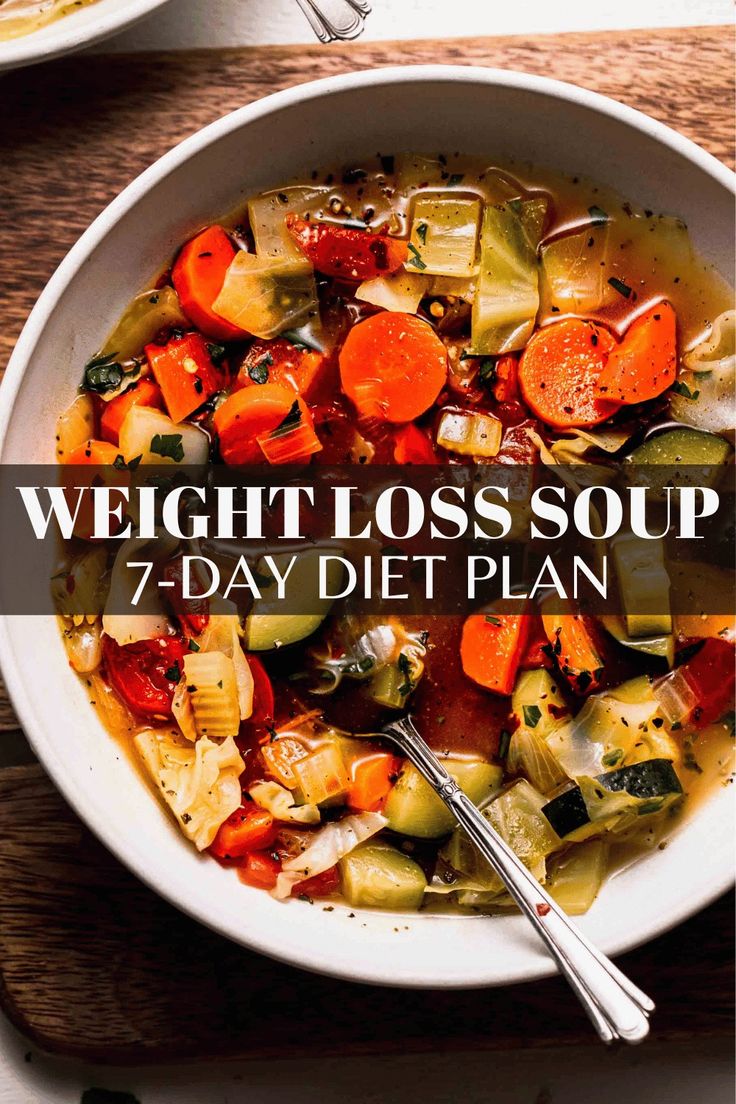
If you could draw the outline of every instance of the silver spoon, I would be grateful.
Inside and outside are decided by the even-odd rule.
[[[366,0],[296,0],[320,41],[327,43],[337,40],[348,40],[358,37],[362,32],[366,16],[370,11],[370,7]]]
[[[511,895],[544,942],[553,959],[579,999],[601,1039],[608,1044],[619,1039],[636,1044],[645,1038],[649,1030],[648,1014],[654,1011],[655,1004],[629,980],[609,959],[594,947],[569,919],[450,776],[415,728],[410,716],[387,724],[381,733],[398,746],[425,778],[451,811],[459,824],[502,880]]]

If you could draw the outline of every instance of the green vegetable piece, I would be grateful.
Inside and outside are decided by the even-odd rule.
[[[438,838],[450,832],[454,824],[451,812],[415,767],[411,764],[406,764],[388,797],[384,810],[391,829],[402,834],[427,839]],[[448,758],[443,761],[446,769],[475,804],[479,804],[493,793],[501,784],[503,774],[502,767],[479,760],[464,760]]]
[[[386,844],[371,841],[358,847],[341,860],[339,865],[343,895],[352,907],[371,907],[396,910],[416,910],[421,906],[427,882],[421,867],[406,855]]]
[[[590,817],[581,791],[579,786],[574,785],[556,796],[543,807],[542,811],[554,830],[560,838],[565,838],[590,824]]]
[[[178,463],[182,461],[184,457],[184,450],[182,442],[182,434],[155,434],[151,440],[150,447],[150,452],[165,458],[169,458]]]
[[[592,905],[604,881],[606,870],[608,849],[604,840],[598,839],[591,839],[572,848],[559,858],[552,859],[546,887],[551,896],[567,915],[581,915],[587,912]]]
[[[472,313],[471,352],[475,355],[496,355],[523,348],[531,335],[539,306],[539,289],[537,252],[538,240],[530,235],[539,224],[533,220],[525,225],[522,203],[518,214],[510,203],[485,207],[480,237],[481,249],[480,269]]]
[[[671,761],[667,759],[652,759],[598,775],[596,780],[607,790],[613,792],[625,792],[636,798],[649,799],[682,794],[682,786]]]
[[[697,484],[701,486],[704,475],[712,475],[716,479],[720,473],[717,469],[726,463],[732,451],[730,444],[720,436],[689,428],[683,427],[652,436],[629,455],[628,462],[635,465],[670,465],[674,467],[689,466],[716,470],[711,473],[698,472]]]

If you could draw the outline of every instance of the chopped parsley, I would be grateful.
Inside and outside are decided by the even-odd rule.
[[[507,729],[503,729],[500,733],[498,751],[498,757],[504,760],[507,756],[510,744],[511,734]]]
[[[451,174],[447,182],[448,186],[452,187],[460,184],[464,179],[464,174],[459,173]]]
[[[535,728],[541,718],[541,711],[537,705],[524,705],[523,710],[524,722],[528,728]]]
[[[121,365],[115,360],[116,352],[91,359],[85,366],[83,388],[88,391],[100,394],[105,394],[117,389],[123,381],[124,373]]]
[[[268,353],[256,363],[252,365],[248,368],[248,375],[254,383],[261,385],[267,383],[269,378],[269,367],[273,365],[273,359],[272,354]]]
[[[498,617],[488,614],[484,616],[484,622],[500,628],[502,621]]]
[[[157,434],[151,439],[150,448],[151,453],[165,458],[169,458],[178,463],[182,461],[184,457],[184,450],[182,442],[182,434]]]
[[[607,282],[612,287],[620,294],[627,299],[632,296],[632,288],[623,281],[614,276],[609,278]]]
[[[672,384],[672,390],[690,400],[695,401],[699,398],[700,390],[691,391],[687,384],[682,381],[678,380]]]
[[[604,766],[609,767],[614,767],[622,760],[624,753],[623,749],[619,748],[616,748],[604,755],[601,761]]]
[[[283,435],[301,425],[302,413],[298,400],[295,400],[286,416],[283,420],[272,432],[271,436],[275,437]]]
[[[496,363],[494,359],[489,357],[482,360],[479,367],[479,380],[486,385],[492,385],[496,379]]]
[[[190,651],[195,652],[199,652],[200,648],[199,644],[194,640],[190,638],[188,642],[189,647]]]
[[[126,462],[123,456],[119,454],[113,462],[113,468],[120,471],[135,471],[141,462],[142,460],[142,454],[133,458],[128,462]]]
[[[165,678],[169,681],[178,683],[181,677],[181,672],[178,660],[175,660],[171,667],[165,671]]]
[[[408,244],[408,249],[411,256],[408,261],[407,264],[412,266],[420,270],[424,270],[427,266],[422,259],[420,254],[416,247],[410,242]]]
[[[226,351],[226,347],[223,345],[215,343],[207,343],[206,348],[211,360],[214,364],[219,365],[225,357]]]
[[[413,691],[414,685],[412,677],[412,664],[407,654],[401,653],[398,659],[398,669],[407,681],[399,687],[398,691],[401,696],[405,697]]]
[[[597,205],[591,205],[588,209],[593,225],[604,225],[609,221],[609,217],[605,211]]]
[[[416,235],[422,244],[422,245],[426,245],[426,240],[428,229],[428,225],[426,222],[422,222],[417,225],[416,230]]]

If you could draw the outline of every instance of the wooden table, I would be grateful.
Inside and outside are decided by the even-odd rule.
[[[0,1002],[16,1025],[44,1049],[95,1061],[136,1062],[293,1052],[359,1052],[433,1048],[439,1034],[449,1048],[536,1046],[589,1041],[591,1031],[573,999],[559,980],[489,992],[428,994],[360,987],[303,974],[237,948],[183,917],[139,884],[91,837],[34,764],[0,770]],[[481,64],[551,75],[614,96],[674,126],[732,166],[733,39],[730,28],[695,28],[603,34],[320,47],[78,57],[4,77],[0,126],[0,203],[5,229],[0,250],[0,284],[3,296],[0,361],[4,365],[32,304],[59,261],[90,221],[135,175],[179,140],[228,111],[266,93],[316,77],[378,65],[438,62]],[[674,1039],[731,1033],[733,902],[725,898],[664,937],[625,957],[623,966],[659,1002],[654,1037]],[[20,757],[27,753],[0,682],[0,740],[15,740]],[[493,1031],[473,1029],[475,1023],[493,1024]]]

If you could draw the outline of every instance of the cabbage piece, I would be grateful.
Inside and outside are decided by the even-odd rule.
[[[189,329],[191,324],[183,310],[177,293],[172,286],[144,291],[135,297],[128,305],[100,351],[100,355],[112,355],[121,361],[126,361],[140,354],[146,344],[151,343],[162,329]],[[107,402],[136,381],[133,377],[116,392],[106,392],[101,396]]]
[[[625,765],[636,759],[635,748],[645,735],[657,730],[651,723],[660,711],[660,706],[646,678],[634,680],[604,694],[589,697],[575,718],[552,733],[547,740],[548,746],[569,778],[594,777],[608,770]]]
[[[346,817],[326,825],[316,834],[312,843],[300,854],[285,861],[272,894],[280,900],[290,896],[293,885],[324,872],[332,867],[360,844],[380,831],[389,822],[381,813],[366,812]]]
[[[467,278],[474,274],[477,268],[477,246],[481,207],[480,200],[461,196],[455,197],[449,191],[439,194],[422,194],[416,198],[409,248],[410,256],[407,264],[426,274],[449,277]]]
[[[302,262],[264,258],[240,250],[230,264],[221,290],[213,305],[215,312],[226,320],[260,338],[271,338],[318,315],[318,305],[316,285],[312,268]]]
[[[535,241],[521,217],[523,204],[512,201],[507,204],[486,207],[481,230],[481,251],[480,270],[472,315],[471,352],[475,355],[495,355],[523,348],[533,331],[539,304],[539,287],[537,253],[538,237]]]
[[[431,279],[429,295],[449,298],[453,297],[467,303],[472,304],[475,298],[477,287],[477,276],[463,279],[454,277],[442,276],[436,276]]]
[[[72,451],[95,436],[95,422],[94,403],[91,395],[85,394],[77,397],[74,401],[59,417],[56,424],[56,458],[63,464]]]
[[[273,781],[264,781],[250,786],[249,795],[255,803],[269,812],[279,821],[305,824],[316,824],[320,822],[320,812],[316,805],[307,803],[299,805],[295,803],[294,796],[288,789]]]
[[[295,263],[308,271],[312,267],[286,227],[286,217],[290,214],[306,215],[319,213],[328,202],[331,194],[330,188],[299,185],[267,192],[256,197],[248,203],[249,224],[254,239],[256,255],[260,258]]]
[[[591,224],[575,232],[557,238],[542,247],[541,254],[542,299],[545,312],[564,313],[584,314],[598,309],[617,295],[607,281],[607,260],[609,252],[609,223],[600,224]]]
[[[670,393],[670,412],[681,422],[709,432],[732,435],[736,425],[736,310],[729,310],[718,316],[713,323],[709,336],[684,356],[677,380]]]
[[[151,553],[144,554],[141,561],[141,554],[153,541],[144,538],[134,537],[125,541],[118,550],[113,566],[109,591],[102,620],[104,632],[121,646],[172,633],[173,627],[162,607],[157,587],[150,585],[145,588],[137,605],[133,606],[133,599],[141,581],[141,570],[129,568],[127,563],[138,562],[151,562]],[[176,539],[164,533],[155,540],[155,560],[168,558],[177,543]],[[115,613],[111,610],[131,609],[129,613]]]
[[[503,429],[502,423],[492,415],[475,412],[465,412],[443,411],[437,431],[436,440],[438,445],[449,451],[462,455],[491,458],[498,454],[501,444]]]
[[[390,311],[415,314],[422,298],[429,293],[431,278],[418,273],[400,271],[394,274],[363,281],[354,293],[357,299]]]
[[[211,614],[208,623],[198,640],[200,651],[220,651],[231,659],[234,665],[241,721],[247,719],[252,715],[254,692],[254,679],[248,662],[241,645],[239,617],[235,614]]]
[[[88,674],[97,669],[102,659],[101,622],[95,618],[91,623],[85,618],[78,624],[65,619],[61,620],[62,637],[71,668],[80,674]]]
[[[541,794],[548,794],[556,787],[566,780],[566,776],[542,735],[522,724],[512,733],[507,756],[507,768],[511,774],[524,774]]]
[[[161,411],[140,405],[134,405],[130,409],[120,428],[119,441],[120,450],[126,462],[140,458],[139,463],[157,465],[185,464],[190,465],[206,465],[209,454],[209,438],[203,430],[189,423],[176,423]]]
[[[106,584],[103,577],[106,575],[108,552],[106,547],[97,546],[89,549],[73,560],[68,569],[60,572],[52,577],[51,585],[52,596],[57,613],[65,617],[73,617],[77,625],[84,616],[92,619],[101,614],[104,607],[106,595]]]
[[[145,729],[135,736],[134,743],[153,780],[155,788],[172,810],[183,832],[200,851],[211,844],[221,824],[240,807],[242,796],[239,778],[244,768],[244,763],[233,738],[229,737],[219,744],[203,736],[192,746],[177,731]]]

